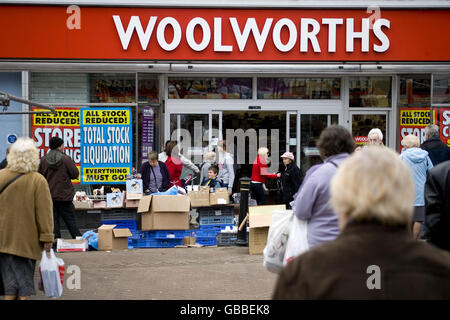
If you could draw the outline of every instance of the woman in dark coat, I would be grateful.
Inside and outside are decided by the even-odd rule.
[[[450,254],[427,243],[413,239],[409,228],[413,214],[414,184],[407,165],[399,158],[397,153],[385,147],[371,146],[355,153],[341,164],[332,179],[330,187],[331,205],[338,216],[341,233],[336,239],[311,249],[289,262],[281,272],[273,295],[274,299],[312,299],[316,300],[331,299],[450,299]]]
[[[143,189],[145,194],[150,194],[152,193],[165,191],[169,188],[170,182],[170,175],[167,167],[162,161],[158,161],[158,154],[153,151],[148,153],[148,162],[144,163],[141,168],[140,172],[142,176],[143,184]]]
[[[283,199],[283,203],[285,203],[287,208],[291,208],[290,203],[294,200],[293,197],[298,190],[302,182],[301,172],[300,170],[294,161],[294,155],[290,152],[285,152],[281,157],[285,166],[284,170],[281,174],[281,183]]]

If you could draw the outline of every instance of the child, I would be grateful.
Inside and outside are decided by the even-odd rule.
[[[204,178],[201,184],[203,186],[208,186],[211,188],[218,188],[222,187],[219,181],[217,180],[216,180],[219,170],[218,166],[216,165],[211,165],[208,170],[208,178]]]

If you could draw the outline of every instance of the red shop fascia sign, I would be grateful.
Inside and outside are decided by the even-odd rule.
[[[450,34],[450,9],[434,10],[391,9],[381,10],[376,16],[361,9],[278,9],[215,9],[170,8],[80,7],[77,13],[68,13],[66,6],[0,6],[0,34],[3,44],[0,48],[0,59],[84,59],[190,61],[385,61],[450,61],[450,43],[444,36]],[[76,27],[71,27],[69,22],[75,19],[78,23]],[[421,22],[416,21],[419,13]]]

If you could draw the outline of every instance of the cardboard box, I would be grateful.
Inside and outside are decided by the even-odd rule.
[[[124,203],[124,193],[121,193],[116,192],[112,193],[107,193],[107,198],[106,202],[107,204],[107,208],[122,208]]]
[[[227,188],[216,188],[214,193],[210,193],[210,205],[222,205],[229,204],[229,196]]]
[[[93,206],[91,207],[96,208],[106,208],[107,206],[107,202],[104,200],[93,200]]]
[[[125,197],[125,207],[128,208],[138,208],[139,206],[140,199],[142,198],[143,194],[141,193],[130,193],[126,192]]]
[[[187,236],[183,238],[182,244],[185,245],[195,245],[196,243],[196,237],[191,237]]]
[[[267,243],[267,239],[269,228],[272,218],[272,213],[277,210],[286,210],[286,205],[267,205],[265,206],[259,206],[249,207],[249,229],[250,227],[249,236],[249,254],[262,254],[265,247]]]
[[[209,206],[210,204],[210,191],[208,186],[200,186],[198,190],[196,191],[188,191],[188,195],[191,201],[191,207],[200,207]]]
[[[132,179],[126,181],[126,192],[129,194],[142,194],[143,192],[143,183],[142,179]]]
[[[141,222],[141,228],[143,231],[152,230],[185,230],[189,229],[189,222],[190,200],[189,196],[169,195],[150,195],[148,196],[143,196],[139,202],[138,213],[140,214]]]
[[[98,228],[98,251],[128,250],[128,237],[133,236],[128,228],[122,229],[114,229],[115,225],[103,225]]]
[[[57,239],[57,252],[83,252],[88,251],[88,243],[87,239]]]

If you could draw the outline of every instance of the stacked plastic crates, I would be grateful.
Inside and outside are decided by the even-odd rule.
[[[186,236],[187,232],[186,230],[155,230],[153,231],[138,231],[132,232],[132,238],[133,247],[138,248],[172,248],[178,245],[182,245],[183,238]]]
[[[220,232],[228,227],[232,229],[234,225],[234,208],[231,206],[216,206],[214,207],[206,207],[198,208],[197,210],[199,217],[199,229],[194,231],[197,239],[197,243],[206,246],[213,246],[217,245],[217,236]]]

